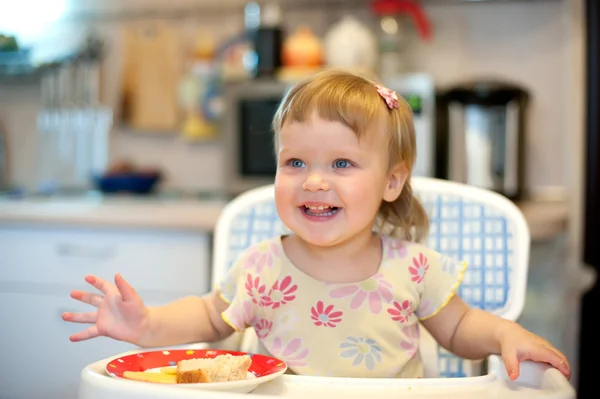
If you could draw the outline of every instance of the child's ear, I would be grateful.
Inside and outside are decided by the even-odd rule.
[[[408,178],[408,171],[404,162],[401,162],[394,166],[391,170],[388,177],[388,181],[386,187],[384,191],[383,199],[388,202],[393,202],[399,197],[401,193],[407,178]]]

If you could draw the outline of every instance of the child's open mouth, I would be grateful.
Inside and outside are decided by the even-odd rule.
[[[303,212],[307,215],[315,217],[330,217],[334,215],[338,212],[340,208],[331,206],[309,206],[305,205],[300,207]]]

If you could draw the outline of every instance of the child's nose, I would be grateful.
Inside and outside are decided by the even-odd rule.
[[[302,185],[302,189],[308,191],[314,191],[329,190],[329,185],[322,175],[319,173],[312,172],[314,173],[310,173]]]

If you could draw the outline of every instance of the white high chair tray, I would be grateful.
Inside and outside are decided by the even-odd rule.
[[[388,399],[479,399],[576,399],[575,391],[563,375],[557,370],[541,364],[526,362],[522,364],[521,375],[517,381],[509,381],[498,361],[493,356],[490,360],[490,369],[499,371],[478,377],[449,379],[445,378],[405,379],[361,379],[314,377],[283,375],[270,382],[264,383],[249,394],[184,389],[168,385],[140,382],[114,378],[105,373],[105,366],[112,358],[99,361],[88,366],[82,370],[79,399],[242,399],[271,399],[275,396],[283,398],[304,399],[329,399],[337,397],[347,399],[365,399],[369,398]]]

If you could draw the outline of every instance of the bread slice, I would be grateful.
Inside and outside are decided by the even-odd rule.
[[[177,383],[197,383],[222,382],[242,380],[246,379],[247,373],[252,361],[249,355],[235,356],[229,354],[217,356],[213,359],[202,358],[183,360],[177,363]]]

